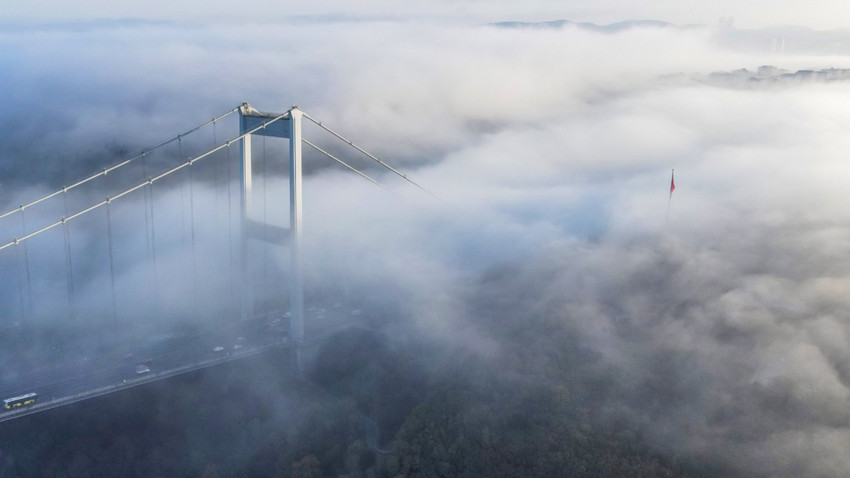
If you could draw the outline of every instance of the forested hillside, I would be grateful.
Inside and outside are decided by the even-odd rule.
[[[499,301],[499,291],[510,274],[497,274],[486,279],[492,295],[469,296],[469,306],[480,319],[473,328],[494,344],[490,353],[427,339],[413,333],[383,332],[380,324],[374,329],[352,329],[332,337],[318,349],[306,380],[295,379],[286,352],[271,353],[0,424],[0,476],[137,476],[271,477],[522,476],[566,476],[671,477],[686,474],[682,465],[650,448],[637,430],[606,406],[603,397],[615,391],[616,373],[606,370],[596,356],[571,338],[565,321],[542,313],[545,308]]]

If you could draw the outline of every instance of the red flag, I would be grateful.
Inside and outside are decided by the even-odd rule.
[[[674,170],[671,170],[671,177],[670,194],[671,196],[675,189],[674,174]]]

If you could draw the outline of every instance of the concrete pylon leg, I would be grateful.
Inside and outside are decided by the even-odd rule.
[[[295,358],[297,374],[303,375],[304,371],[303,357],[304,325],[304,310],[301,248],[302,234],[302,137],[301,129],[303,113],[296,105],[290,111],[290,245],[292,269],[293,276],[290,293],[291,316],[290,321],[290,335],[295,347]]]
[[[240,200],[241,204],[240,213],[241,217],[240,224],[240,246],[241,250],[240,279],[240,316],[243,321],[253,318],[254,312],[253,293],[250,282],[248,239],[247,225],[251,215],[252,180],[251,135],[247,133],[240,142],[241,150],[241,191]],[[240,109],[240,135],[244,135],[247,129],[245,125],[245,117]]]

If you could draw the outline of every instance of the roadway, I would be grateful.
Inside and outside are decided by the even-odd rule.
[[[245,321],[220,322],[203,329],[151,337],[130,351],[120,338],[114,346],[97,353],[79,351],[73,355],[28,367],[22,365],[19,370],[6,366],[0,376],[0,400],[31,393],[39,394],[37,402],[27,407],[6,411],[0,402],[0,422],[185,373],[262,353],[271,349],[294,347],[288,336],[288,313],[271,313]],[[363,316],[361,309],[352,309],[335,303],[327,307],[311,306],[305,312],[305,345],[315,344],[327,336],[357,324]]]

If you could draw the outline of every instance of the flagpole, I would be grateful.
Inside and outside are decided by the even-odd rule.
[[[672,198],[673,191],[675,190],[674,175],[674,169],[671,169],[671,182],[668,200],[667,215],[667,223],[669,223],[670,209]]]

